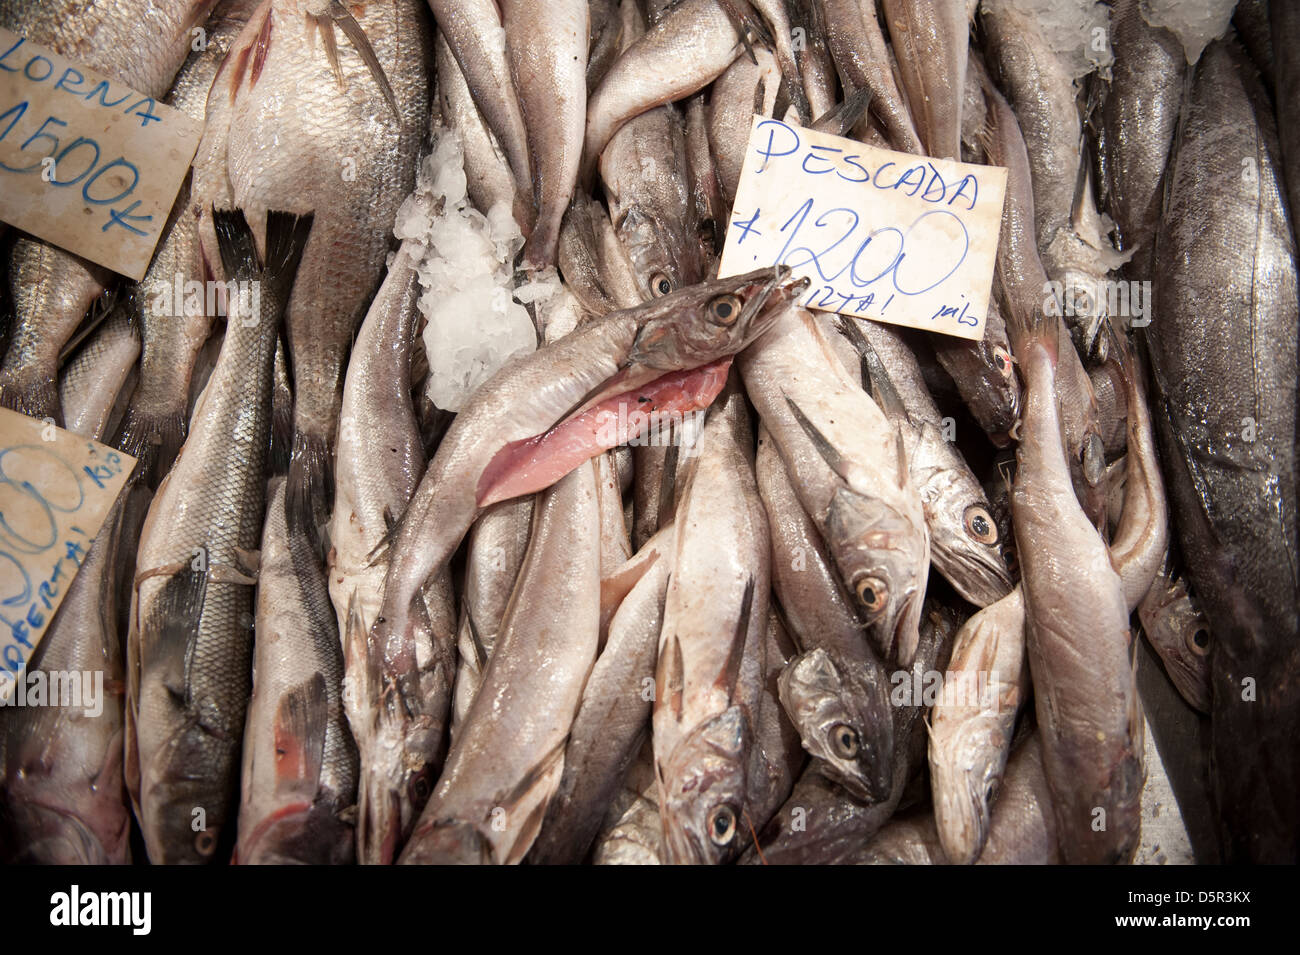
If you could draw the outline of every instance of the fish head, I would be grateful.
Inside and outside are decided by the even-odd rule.
[[[788,267],[773,267],[738,276],[690,285],[638,308],[638,332],[629,358],[630,362],[663,371],[672,371],[693,368],[739,352],[771,326],[780,312],[798,297],[807,286],[807,280],[793,278]]]
[[[1003,335],[1001,341],[989,335],[975,347],[981,364],[982,419],[982,423],[997,443],[1002,446],[1008,443],[1021,414],[1021,391],[1009,344]]]
[[[1183,582],[1157,578],[1152,590],[1140,605],[1139,612],[1143,628],[1159,654],[1171,680],[1185,699],[1203,712],[1210,712],[1210,686],[1209,663],[1213,640],[1208,621],[1192,602]]]
[[[246,836],[241,826],[237,855],[239,864],[300,864],[347,865],[355,860],[355,835],[353,827],[345,821],[336,800],[322,799],[290,802],[273,810]]]
[[[841,485],[832,496],[827,519],[827,543],[841,576],[850,589],[857,608],[875,636],[876,646],[889,658],[895,658],[903,665],[909,665],[919,640],[919,626],[929,564],[927,530],[882,498],[863,495]]]
[[[13,787],[6,781],[6,797],[0,807],[0,855],[7,864],[72,865],[106,865],[121,861],[129,831],[129,817],[125,817],[122,830],[113,844],[107,846],[90,826],[83,822],[75,808],[40,802],[40,794],[23,791],[23,787]]]
[[[935,562],[962,596],[981,607],[991,604],[1007,594],[1012,586],[1003,551],[1003,541],[998,524],[978,482],[965,466],[934,468],[919,489],[931,536],[931,546]],[[926,431],[933,434],[945,453],[954,453],[943,440],[938,431],[927,426]]]
[[[615,229],[634,271],[638,287],[644,301],[654,301],[700,281],[703,261],[703,249],[696,237],[688,232],[683,223],[668,223],[633,204],[615,222]]]
[[[376,737],[366,749],[373,757],[362,763],[358,794],[357,841],[359,861],[365,864],[392,864],[432,792],[442,744],[441,726],[434,719],[421,716],[403,719],[387,719],[382,713],[375,729]]]
[[[1005,734],[1001,723],[992,719],[978,717],[961,721],[951,732],[931,733],[929,757],[935,806],[935,819],[945,853],[953,864],[972,864],[979,855],[987,839],[990,823],[990,808],[999,786],[1006,756]]]
[[[415,831],[403,852],[400,860],[401,864],[438,865],[487,865],[493,862],[491,846],[487,838],[474,826],[461,820],[449,819],[432,821],[422,825]]]
[[[733,858],[740,849],[747,782],[746,766],[751,734],[749,719],[740,705],[733,705],[697,727],[678,743],[666,764],[660,767],[661,811],[667,861],[671,864],[720,864]]]
[[[186,719],[167,739],[156,757],[148,763],[141,781],[141,826],[150,861],[155,864],[208,864],[215,861],[226,827],[228,806],[234,802],[214,781],[220,773],[215,767],[237,767],[238,749],[213,734],[196,719]]]
[[[818,648],[794,658],[783,670],[778,681],[778,694],[784,708],[800,735],[804,747],[818,761],[821,772],[870,804],[888,798],[892,783],[893,722],[888,683],[882,667],[835,659],[826,649]]]

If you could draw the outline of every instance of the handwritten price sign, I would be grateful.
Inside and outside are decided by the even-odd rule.
[[[0,699],[8,700],[21,673],[52,620],[95,537],[121,491],[135,463],[135,459],[106,446],[9,410],[0,409]]]
[[[1007,170],[898,153],[755,115],[721,263],[720,277],[742,274],[760,267],[783,264],[812,282],[803,305],[979,340],[983,337],[1007,178]]]
[[[82,257],[137,280],[142,278],[198,145],[203,126],[184,114],[0,28],[0,219]]]

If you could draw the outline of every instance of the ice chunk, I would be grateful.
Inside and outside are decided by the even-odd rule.
[[[1237,0],[1141,0],[1140,9],[1145,21],[1154,27],[1162,27],[1171,31],[1183,45],[1188,65],[1196,64],[1207,43],[1224,35],[1231,20]]]
[[[984,6],[1016,11],[1026,22],[1035,24],[1038,36],[1050,51],[1058,57],[1069,71],[1072,78],[1077,80],[1099,69],[1108,77],[1113,58],[1109,40],[1109,9],[1097,0],[984,0]]]
[[[423,337],[430,370],[426,390],[431,401],[442,410],[460,411],[469,395],[510,358],[536,349],[537,336],[532,317],[520,301],[540,302],[555,292],[543,276],[526,285],[518,302],[512,295],[514,280],[513,261],[524,240],[508,206],[500,204],[484,216],[469,203],[462,142],[456,132],[442,128],[436,134],[433,149],[418,171],[416,189],[399,209],[394,233],[417,257],[416,272],[422,291],[417,304],[426,321]]]

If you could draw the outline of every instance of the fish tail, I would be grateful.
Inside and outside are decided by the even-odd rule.
[[[7,376],[0,384],[0,406],[37,419],[52,419],[56,426],[62,427],[64,422],[56,378],[41,377],[34,380],[20,380],[15,376]]]
[[[144,480],[151,489],[155,490],[174,462],[186,437],[187,420],[184,408],[159,414],[144,410],[133,404],[127,408],[113,443],[116,448],[137,459],[138,476]]]
[[[333,462],[331,449],[327,440],[319,436],[294,430],[290,452],[285,502],[286,518],[291,534],[303,534],[313,546],[322,565],[327,551],[325,533],[334,498]]]

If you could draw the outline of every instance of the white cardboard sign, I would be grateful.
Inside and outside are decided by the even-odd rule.
[[[894,152],[755,115],[720,266],[720,277],[743,274],[758,268],[783,264],[812,282],[802,305],[978,340],[983,337],[1007,180],[1007,170]]]

